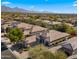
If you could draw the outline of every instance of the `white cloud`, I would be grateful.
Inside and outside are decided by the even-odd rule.
[[[38,11],[42,12],[45,10],[41,9]]]
[[[31,5],[33,6],[28,7],[31,9],[32,9],[36,6]]]
[[[78,4],[73,4],[74,7],[78,6],[76,5]]]
[[[74,8],[75,7],[77,6],[77,2],[76,0],[73,4]]]
[[[11,4],[11,2],[5,1],[6,2],[2,2],[2,4]]]

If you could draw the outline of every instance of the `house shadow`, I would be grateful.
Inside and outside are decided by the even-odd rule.
[[[34,47],[39,44],[36,42],[32,42],[28,44],[27,44],[25,48],[23,45],[20,45],[16,44],[12,45],[10,49],[13,51],[15,51],[19,52],[24,51],[23,49],[28,49],[28,45],[30,45],[30,47]],[[27,50],[27,51],[28,51],[29,50]]]
[[[34,42],[29,43],[29,44],[31,47],[35,47],[35,46],[40,44],[38,43],[37,43],[36,41]]]
[[[15,45],[12,45],[10,49],[13,51],[15,50],[15,51],[19,52],[19,50],[17,44],[13,44]]]
[[[1,42],[1,52],[2,52],[8,49],[4,42]]]

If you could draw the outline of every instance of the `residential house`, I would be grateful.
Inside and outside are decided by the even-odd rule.
[[[39,41],[40,43],[40,41],[44,44],[49,45],[47,46],[53,45],[57,45],[59,43],[68,39],[70,35],[66,33],[61,32],[53,30],[50,30],[50,31],[41,35],[40,34],[38,38],[37,36],[37,41]],[[44,36],[43,37],[43,35],[44,35]]]
[[[77,52],[77,37],[73,37],[71,38],[65,42],[62,46],[60,50],[64,51],[68,56],[72,55],[73,54],[77,54],[76,50]]]

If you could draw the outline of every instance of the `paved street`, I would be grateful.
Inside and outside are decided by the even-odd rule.
[[[9,50],[4,44],[5,43],[1,43],[1,59],[16,59],[16,58]]]

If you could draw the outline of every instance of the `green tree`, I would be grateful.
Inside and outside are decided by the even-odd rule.
[[[20,29],[16,28],[12,28],[7,34],[7,36],[10,40],[10,41],[15,43],[19,41],[23,40],[24,36],[22,31]]]
[[[35,47],[30,49],[29,53],[29,57],[32,59],[66,59],[67,58],[64,52],[58,51],[55,53],[51,53],[53,52],[48,51],[48,49],[42,45],[39,45]]]
[[[76,29],[72,27],[68,27],[66,31],[68,33],[72,35],[70,36],[74,36],[77,35],[77,30]]]
[[[6,33],[8,33],[12,28],[11,27],[7,27],[6,29]]]
[[[66,30],[69,26],[64,23],[60,24],[58,24],[54,25],[54,29],[55,29],[62,32],[66,32]]]
[[[59,31],[68,33],[72,36],[73,36],[77,35],[76,31],[77,32],[75,28],[68,25],[64,23],[63,23],[59,25],[53,25],[54,27],[54,29]]]
[[[32,59],[37,59],[38,58],[38,59],[41,58],[41,56],[39,57],[39,55],[41,55],[42,52],[46,51],[44,49],[47,49],[43,46],[41,45],[35,46],[34,48],[30,48],[30,50],[29,50],[29,55]],[[39,57],[39,58],[38,57]]]
[[[58,51],[56,52],[55,53],[55,59],[66,59],[67,57],[67,55],[62,51]]]

